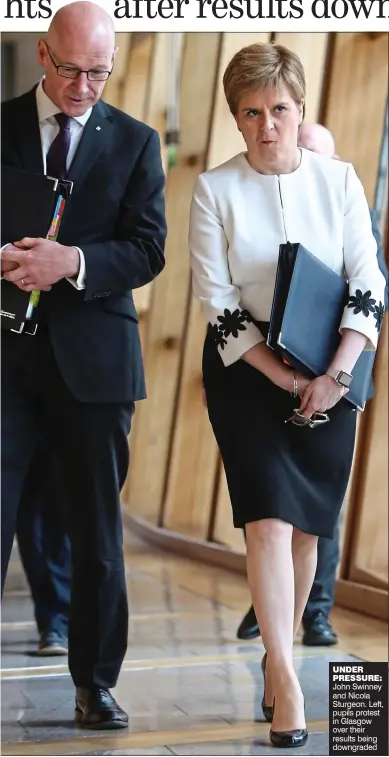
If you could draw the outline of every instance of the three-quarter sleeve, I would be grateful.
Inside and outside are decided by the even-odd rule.
[[[366,349],[370,350],[376,348],[384,313],[384,306],[385,280],[379,268],[377,257],[377,245],[372,230],[371,219],[368,205],[361,182],[358,178],[351,163],[347,171],[343,245],[344,255],[345,273],[349,283],[349,294],[340,327],[340,331],[347,328],[360,332],[368,338]]]
[[[265,339],[254,324],[250,313],[240,305],[241,295],[239,288],[232,283],[228,262],[228,242],[214,197],[204,175],[200,175],[195,184],[191,206],[189,228],[189,242],[191,261],[193,294],[201,303],[206,320],[211,324],[212,336],[217,346],[225,366],[230,365],[238,360],[251,348]]]

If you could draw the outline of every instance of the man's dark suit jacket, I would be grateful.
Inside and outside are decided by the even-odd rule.
[[[163,191],[164,181],[158,134],[153,129],[101,101],[94,108],[84,130],[67,178],[74,181],[73,193],[59,233],[58,241],[65,245],[80,247],[84,253],[86,266],[86,290],[78,291],[66,280],[58,281],[49,293],[42,294],[41,305],[60,372],[72,394],[82,402],[125,402],[145,398],[145,385],[138,327],[138,318],[131,291],[150,282],[163,270],[166,229]],[[22,96],[2,103],[2,163],[37,173],[44,173],[35,89]],[[35,338],[15,335],[15,339]]]

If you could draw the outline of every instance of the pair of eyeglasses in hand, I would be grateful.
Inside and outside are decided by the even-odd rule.
[[[291,422],[295,425],[300,427],[304,427],[315,428],[326,423],[330,420],[329,416],[325,413],[321,413],[317,412],[313,414],[311,418],[306,417],[299,412],[299,410],[295,409],[292,416],[285,421],[285,423]]]

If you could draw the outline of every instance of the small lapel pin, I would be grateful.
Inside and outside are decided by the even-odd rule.
[[[100,126],[96,126],[96,130],[99,131],[101,130],[101,127]]]

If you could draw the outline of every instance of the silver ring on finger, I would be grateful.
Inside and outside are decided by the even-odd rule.
[[[24,287],[26,284],[26,283],[24,279],[25,278],[21,278],[21,281]]]

